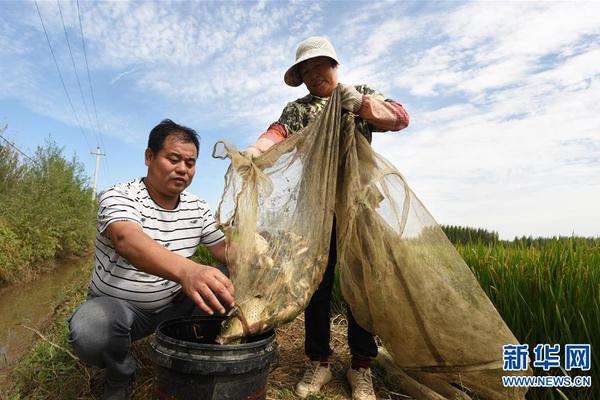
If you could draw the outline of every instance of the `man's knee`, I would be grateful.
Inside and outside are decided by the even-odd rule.
[[[103,354],[109,350],[113,352],[123,346],[126,353],[130,340],[130,333],[132,321],[132,317],[120,300],[108,297],[95,297],[88,300],[78,308],[69,320],[69,341],[77,354],[83,361],[100,367],[104,367]]]

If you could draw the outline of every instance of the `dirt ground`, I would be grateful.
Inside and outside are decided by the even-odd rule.
[[[279,361],[270,374],[268,388],[268,399],[276,400],[297,398],[293,392],[295,385],[303,373],[306,360],[304,353],[304,323],[302,317],[298,317],[291,323],[277,331],[277,339],[279,346]],[[347,323],[344,317],[340,315],[332,319],[332,329],[331,344],[334,351],[332,358],[332,365],[333,379],[324,387],[319,395],[310,397],[312,399],[351,399],[351,392],[345,376],[350,364],[350,354],[347,342]],[[378,399],[408,399],[409,397],[393,392],[384,382],[377,368],[375,368],[374,385]]]

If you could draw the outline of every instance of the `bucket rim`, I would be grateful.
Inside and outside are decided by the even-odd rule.
[[[185,343],[188,347],[207,350],[225,351],[250,349],[266,345],[275,340],[275,329],[271,330],[256,336],[264,338],[252,342],[232,345],[228,345],[201,343],[174,338],[162,332],[161,329],[171,325],[195,321],[210,320],[212,321],[217,320],[223,321],[228,318],[225,316],[189,316],[187,317],[178,317],[166,320],[160,323],[155,330],[155,342],[160,342],[177,345],[178,344]]]

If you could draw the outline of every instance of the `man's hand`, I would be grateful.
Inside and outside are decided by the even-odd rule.
[[[186,295],[191,298],[200,309],[211,315],[216,311],[224,314],[226,310],[225,307],[233,307],[234,303],[234,290],[232,282],[221,272],[217,268],[194,263],[196,265],[186,267],[180,282]]]
[[[362,105],[362,94],[356,90],[355,86],[340,83],[341,105],[342,109],[349,111],[357,115]]]
[[[232,308],[234,304],[234,291],[232,282],[222,273],[218,269],[196,263],[186,258],[176,254],[166,249],[144,233],[141,226],[131,221],[116,221],[108,226],[106,232],[116,249],[117,253],[125,258],[133,265],[140,270],[181,284],[186,295],[190,297],[200,309],[212,315],[216,311],[223,313],[225,309],[222,304]],[[218,256],[224,253],[223,249],[225,245],[224,242],[217,244],[213,251]],[[222,303],[218,301],[217,296],[221,299]]]

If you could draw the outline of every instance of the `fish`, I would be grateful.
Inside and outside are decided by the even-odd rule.
[[[256,295],[245,302],[234,307],[228,314],[229,318],[223,322],[221,333],[216,337],[216,342],[220,344],[235,344],[240,343],[242,338],[262,332],[261,327],[266,323],[264,315],[267,304],[265,300],[260,295]]]

